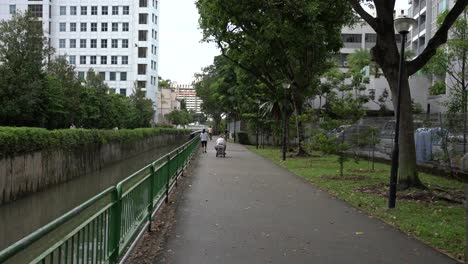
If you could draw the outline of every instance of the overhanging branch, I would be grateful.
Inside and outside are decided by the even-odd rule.
[[[358,15],[363,19],[373,28],[375,32],[376,32],[380,31],[378,29],[377,23],[375,18],[370,15],[367,11],[365,11],[361,5],[359,0],[348,0]]]

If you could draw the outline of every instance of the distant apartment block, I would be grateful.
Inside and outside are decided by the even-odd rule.
[[[157,101],[158,51],[158,25],[159,9],[157,0],[101,0],[97,1],[85,0],[9,0],[0,2],[0,20],[8,20],[16,13],[28,10],[42,22],[45,35],[48,39],[50,44],[55,50],[55,56],[66,58],[70,64],[74,65],[80,78],[85,78],[88,70],[92,69],[101,76],[109,86],[113,92],[128,96],[132,94],[135,85],[146,92],[146,96],[154,102],[155,110]]]
[[[187,110],[191,110],[197,113],[201,113],[201,104],[202,102],[200,98],[196,95],[196,91],[194,87],[192,85],[182,84],[173,84],[172,88],[174,88],[176,92],[177,96],[177,99],[180,101],[184,100],[186,104]]]

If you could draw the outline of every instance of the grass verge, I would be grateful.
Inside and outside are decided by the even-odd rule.
[[[459,260],[463,260],[464,249],[466,244],[465,237],[465,215],[463,205],[450,203],[443,201],[428,202],[415,200],[397,200],[397,208],[393,210],[388,210],[386,197],[363,192],[356,190],[361,187],[380,184],[389,184],[390,166],[383,164],[375,163],[375,172],[369,171],[369,161],[351,162],[345,163],[345,172],[349,177],[339,178],[339,166],[336,156],[317,156],[306,158],[288,158],[284,163],[281,159],[280,148],[255,149],[255,147],[247,147],[251,150],[271,160],[277,164],[306,179],[335,196],[411,235],[447,254]],[[454,190],[463,190],[463,183],[427,174],[421,172],[420,177],[424,184],[429,187],[439,187]]]

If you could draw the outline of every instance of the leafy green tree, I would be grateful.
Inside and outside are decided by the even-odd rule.
[[[35,126],[44,126],[46,122],[46,91],[47,79],[44,70],[44,64],[50,52],[42,30],[42,23],[30,14],[27,13],[14,15],[11,20],[6,20],[0,21],[0,120],[0,125]]]
[[[455,22],[459,15],[463,13],[468,3],[466,0],[456,0],[453,6],[447,14],[445,18],[431,39],[426,39],[427,44],[423,52],[414,59],[410,61],[406,61],[402,81],[401,106],[400,136],[399,145],[400,150],[399,163],[399,182],[400,188],[417,187],[423,186],[417,174],[415,144],[413,132],[413,117],[411,109],[411,97],[408,78],[422,68],[436,53],[437,48],[447,41],[449,29]],[[389,84],[392,95],[392,98],[397,98],[398,83],[399,77],[399,52],[396,40],[394,26],[394,17],[395,1],[355,0],[348,0],[355,12],[373,28],[377,35],[376,44],[371,50],[372,57],[382,70]],[[375,18],[364,9],[363,5],[366,5],[376,10],[376,14]],[[396,99],[392,102],[396,107]]]
[[[329,102],[331,109],[330,113],[324,115],[324,120],[319,126],[325,131],[318,132],[314,137],[314,143],[318,149],[327,155],[332,154],[338,156],[338,162],[340,165],[340,176],[343,177],[344,173],[344,163],[350,160],[347,152],[351,150],[353,145],[349,140],[345,140],[350,136],[346,136],[346,128],[358,121],[364,114],[362,101],[349,94],[343,98],[336,98]]]
[[[130,97],[130,100],[132,104],[134,109],[133,120],[131,124],[131,128],[144,127],[150,127],[153,120],[155,112],[153,107],[153,103],[151,99],[146,98],[146,93],[139,88],[140,87],[135,86],[133,93]]]
[[[174,125],[186,126],[187,125],[192,122],[191,116],[189,112],[186,110],[175,110],[164,116]]]
[[[267,96],[283,95],[282,83],[291,83],[291,88],[285,99],[291,106],[292,111],[285,111],[288,121],[293,112],[301,116],[307,98],[313,95],[318,84],[318,80],[330,51],[338,51],[341,45],[341,26],[352,22],[353,16],[348,2],[343,0],[337,1],[321,1],[317,0],[305,1],[296,0],[280,1],[261,0],[256,1],[220,0],[199,0],[196,2],[200,15],[200,26],[204,34],[204,40],[215,42],[227,59],[254,76],[265,85],[268,91]],[[299,122],[299,149],[298,154],[302,154],[303,126]]]

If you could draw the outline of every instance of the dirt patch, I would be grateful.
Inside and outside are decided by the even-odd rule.
[[[169,203],[163,205],[152,220],[152,231],[144,234],[134,249],[131,255],[125,263],[146,264],[150,264],[157,263],[159,258],[164,251],[164,246],[171,233],[170,233],[173,227],[176,223],[176,214],[177,208],[185,189],[189,187],[190,183],[189,175],[191,174],[190,169],[196,166],[197,158],[195,158],[190,165],[188,169],[184,174],[185,176],[179,178],[177,187],[173,189],[172,193],[170,194]]]
[[[370,177],[365,175],[351,174],[346,174],[342,176],[338,175],[322,175],[318,177],[321,179],[332,180],[336,180],[353,181],[357,181],[370,179]]]
[[[431,203],[437,201],[445,201],[451,203],[458,204],[462,204],[464,201],[464,192],[463,190],[444,188],[436,186],[424,190],[416,189],[403,190],[397,192],[397,199],[402,200],[413,201],[425,203]],[[363,186],[355,189],[354,191],[373,195],[385,198],[388,197],[388,185],[383,183]]]

